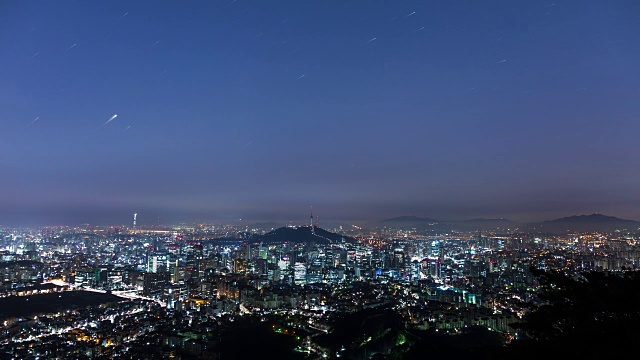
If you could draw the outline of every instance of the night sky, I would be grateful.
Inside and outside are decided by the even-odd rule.
[[[311,204],[322,226],[323,221],[364,221],[411,215],[450,219],[498,217],[529,221],[594,212],[640,220],[640,3],[636,1],[299,1],[79,1],[1,1],[0,9],[0,224],[129,224],[135,211],[141,224],[232,221],[306,221]]]

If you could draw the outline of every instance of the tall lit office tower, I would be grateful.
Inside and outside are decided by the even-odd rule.
[[[136,228],[137,214],[138,213],[134,213],[133,220],[133,229],[135,229]]]

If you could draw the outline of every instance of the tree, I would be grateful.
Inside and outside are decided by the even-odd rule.
[[[538,277],[540,284],[539,295],[542,305],[528,304],[531,310],[516,327],[527,334],[533,340],[525,341],[516,341],[509,347],[509,351],[519,353],[546,355],[551,352],[566,354],[572,356],[582,355],[590,358],[598,356],[610,356],[614,354],[623,354],[630,350],[636,354],[640,347],[640,271],[614,272],[586,272],[581,274],[569,275],[556,271],[531,270]]]

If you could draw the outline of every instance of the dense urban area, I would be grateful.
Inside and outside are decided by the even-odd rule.
[[[540,284],[532,270],[557,270],[569,275],[593,271],[618,273],[637,268],[640,254],[637,237],[627,232],[600,233],[530,234],[513,229],[447,232],[383,227],[368,229],[351,225],[325,230],[313,224],[313,216],[310,223],[274,228],[222,225],[131,227],[48,227],[36,229],[3,228],[0,234],[0,275],[3,281],[0,288],[0,355],[14,359],[123,358],[223,359],[244,357],[238,354],[277,353],[282,358],[401,358],[417,350],[422,333],[440,337],[440,342],[474,332],[473,338],[486,337],[496,348],[527,336],[514,325],[540,300],[537,295]]]
[[[156,1],[0,0],[0,337],[0,360],[196,360],[335,360],[396,360],[631,359],[640,354],[640,165],[640,11],[640,0],[491,1],[247,0]]]

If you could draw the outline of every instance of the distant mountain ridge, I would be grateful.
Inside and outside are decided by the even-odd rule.
[[[612,223],[615,222],[619,222],[640,223],[640,222],[633,220],[623,219],[612,216],[603,215],[603,214],[594,213],[590,215],[576,215],[560,218],[554,220],[546,221],[547,222],[564,222],[583,223],[596,221],[603,222],[608,222]]]
[[[557,234],[571,232],[612,232],[619,230],[635,231],[640,229],[640,221],[619,218],[602,214],[594,213],[589,215],[576,215],[540,222],[522,223],[514,222],[505,218],[496,218],[492,219],[482,218],[477,218],[466,220],[439,220],[431,218],[423,218],[416,216],[402,216],[380,221],[375,226],[385,226],[403,229],[415,229],[425,231],[471,231],[492,230],[505,231],[519,229],[518,231],[549,233]]]
[[[635,220],[623,219],[612,216],[603,215],[603,214],[594,213],[589,215],[575,215],[542,222],[532,223],[526,224],[525,229],[531,231],[557,233],[576,232],[592,232],[596,231],[607,232],[613,232],[617,230],[625,230],[634,231],[640,229],[640,222]]]

